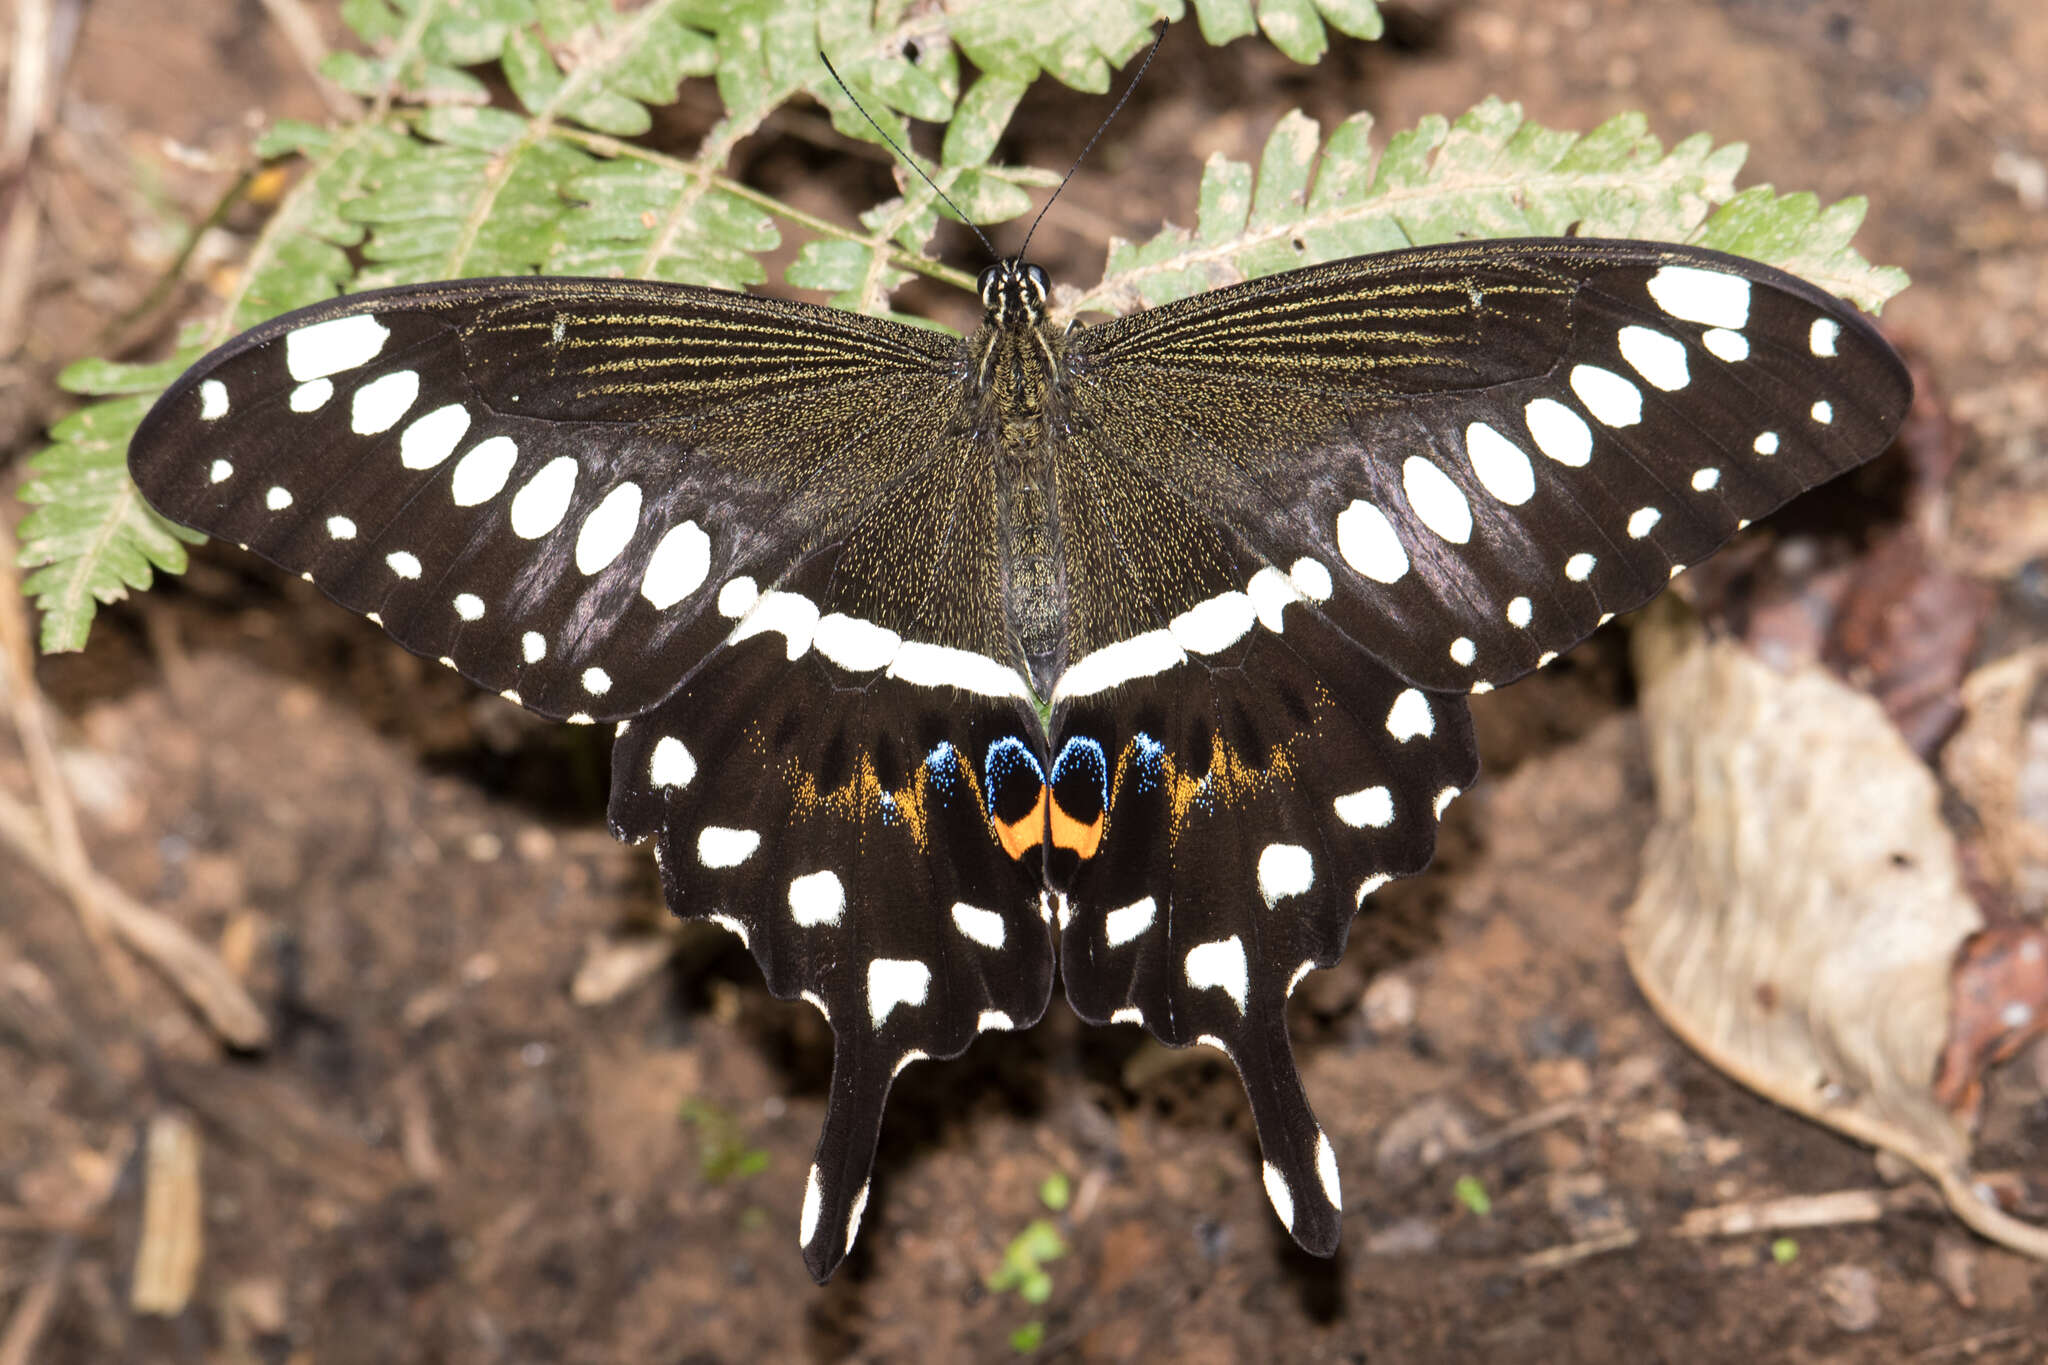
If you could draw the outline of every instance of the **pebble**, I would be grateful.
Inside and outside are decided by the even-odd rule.
[[[1855,1333],[1871,1330],[1880,1320],[1877,1276],[1867,1268],[1851,1264],[1838,1264],[1823,1270],[1819,1281],[1830,1321],[1843,1331]]]

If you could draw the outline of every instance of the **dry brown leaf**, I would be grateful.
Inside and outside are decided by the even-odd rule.
[[[1973,1188],[1968,1127],[1933,1095],[1931,1081],[1949,1022],[1950,969],[1961,941],[1982,926],[1982,914],[1963,888],[1953,838],[1939,817],[1939,787],[1873,700],[1811,666],[1780,675],[1732,643],[1710,641],[1675,605],[1648,613],[1634,636],[1647,742],[1658,791],[1659,821],[1646,846],[1642,885],[1626,916],[1624,944],[1637,981],[1665,1023],[1713,1063],[1769,1098],[1862,1141],[1896,1152],[1935,1179],[1958,1216],[1988,1237],[2048,1259],[2048,1233],[2010,1218]]]

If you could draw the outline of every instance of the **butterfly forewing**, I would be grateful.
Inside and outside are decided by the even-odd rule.
[[[1632,609],[1750,520],[1878,452],[1896,429],[1911,389],[1898,357],[1853,309],[1784,273],[1708,251],[1644,243],[1563,240],[1478,243],[1383,254],[1280,275],[1135,315],[1080,335],[1072,348],[1076,401],[1127,459],[1145,462],[1218,521],[1234,526],[1282,573],[1306,557],[1333,574],[1339,589],[1318,607],[1362,648],[1417,686],[1460,691],[1499,686],[1580,640],[1608,615]],[[1184,611],[1198,602],[1193,589],[1161,610]]]
[[[831,542],[943,448],[958,406],[942,390],[958,345],[909,328],[774,301],[654,285],[512,279],[423,286],[347,298],[270,322],[205,359],[161,400],[135,438],[130,467],[142,491],[165,513],[300,572],[347,607],[375,615],[399,642],[551,717],[626,718],[660,701],[763,599],[803,551]]]
[[[1008,261],[984,275],[985,331],[968,343],[847,313],[680,286],[529,279],[427,285],[340,300],[270,322],[209,356],[168,391],[137,432],[129,465],[149,501],[179,521],[244,544],[379,620],[399,641],[548,716],[619,721],[610,822],[620,838],[653,841],[672,908],[723,923],[746,939],[776,994],[816,1002],[836,1036],[832,1094],[798,1223],[807,1265],[822,1280],[854,1241],[890,1079],[910,1059],[956,1055],[977,1033],[1035,1022],[1050,992],[1055,941],[1071,1002],[1086,1019],[1137,1022],[1170,1044],[1213,1041],[1241,1070],[1264,1151],[1266,1193],[1304,1247],[1334,1248],[1341,1206],[1335,1150],[1310,1111],[1288,1047],[1284,1004],[1304,975],[1341,954],[1351,914],[1382,883],[1426,864],[1445,808],[1477,771],[1464,695],[1512,680],[1646,598],[1748,521],[1882,449],[1911,394],[1898,358],[1853,310],[1783,273],[1694,248],[1565,240],[1458,244],[1334,263],[1214,292],[1091,329],[1048,322],[1042,273]]]

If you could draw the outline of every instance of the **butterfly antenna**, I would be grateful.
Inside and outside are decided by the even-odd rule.
[[[1148,50],[1138,69],[1110,112],[1076,158],[1052,195],[1034,219],[1016,255],[1021,259],[1040,222],[1106,130],[1114,120],[1138,85],[1162,43],[1167,29],[1166,21],[1157,23],[1154,42]]]
[[[917,173],[933,190],[975,234],[993,260],[999,257],[992,243],[935,181],[883,128],[879,123],[862,105],[832,64],[828,56],[820,48],[818,55],[829,73],[855,108],[905,165]]]

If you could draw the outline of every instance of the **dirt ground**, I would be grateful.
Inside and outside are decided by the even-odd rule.
[[[797,1212],[831,1054],[816,1013],[771,999],[738,941],[713,928],[667,929],[650,859],[605,837],[606,743],[527,719],[232,548],[208,547],[180,586],[105,612],[88,652],[38,665],[93,868],[211,945],[264,1009],[270,1045],[233,1055],[148,971],[96,951],[58,886],[0,844],[0,1361],[537,1362],[980,1359],[1244,1361],[2043,1361],[2048,1269],[1968,1237],[1944,1212],[1909,1208],[1872,1223],[1707,1240],[1673,1234],[1688,1209],[1886,1184],[1868,1151],[1756,1098],[1681,1048],[1632,987],[1616,937],[1654,809],[1623,634],[1610,627],[1556,668],[1475,704],[1489,775],[1450,814],[1436,867],[1377,896],[1341,968],[1310,978],[1293,1016],[1301,1070],[1346,1171],[1346,1243],[1330,1263],[1298,1254],[1271,1216],[1238,1082],[1213,1055],[1163,1052],[1132,1029],[1084,1030],[1059,1001],[1035,1031],[984,1036],[959,1062],[912,1067],[896,1086],[860,1246],[828,1288],[813,1288],[796,1253]],[[1979,658],[2048,638],[2048,575],[2023,518],[2047,515],[2048,9],[2034,0],[1479,0],[1393,9],[1390,38],[1300,69],[1257,41],[1214,52],[1181,31],[1048,221],[1033,254],[1065,280],[1092,280],[1105,239],[1188,219],[1205,155],[1250,156],[1289,107],[1332,122],[1362,107],[1392,130],[1498,92],[1547,124],[1579,128],[1635,107],[1668,142],[1700,128],[1754,147],[1744,181],[1872,198],[1859,249],[1916,280],[1883,317],[1961,453],[1947,486],[1944,553],[1994,589]],[[323,117],[319,94],[257,0],[92,0],[33,174],[43,213],[27,329],[0,365],[0,451],[9,470],[67,403],[50,382],[62,362],[108,344],[151,358],[198,285],[137,316],[171,255],[169,224],[200,219],[243,167],[249,130],[268,116]],[[135,1144],[156,1116],[183,1116],[199,1148],[205,1239],[196,1295],[169,1319],[128,1309],[144,1203]],[[749,145],[741,173],[810,209],[844,218],[887,188],[887,163],[831,150],[797,114]],[[2003,1071],[1986,1135],[1988,1165],[2038,1170],[2048,1143],[2048,1069],[2036,1052]],[[1018,159],[1063,165],[1108,107],[1045,83],[1027,100],[1011,144]],[[1042,1305],[986,1286],[1009,1244],[1040,1217],[1064,1240]],[[0,791],[29,799],[25,751],[0,728]],[[700,89],[660,129],[684,147],[714,112]],[[233,216],[193,269],[229,262],[253,220]],[[1865,536],[1887,513],[1832,503]],[[1058,1173],[1072,1198],[1055,1213],[1040,1192]]]

